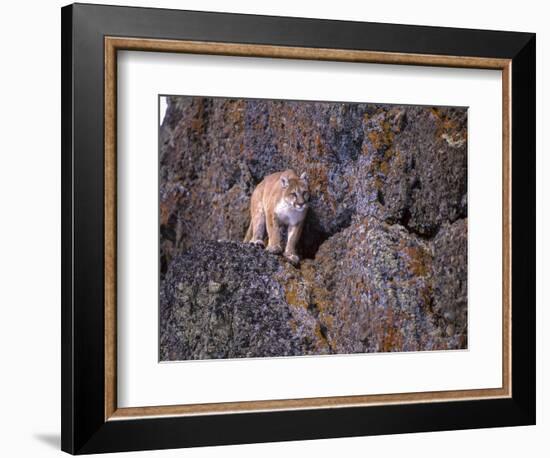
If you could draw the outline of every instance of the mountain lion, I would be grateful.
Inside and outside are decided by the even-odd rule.
[[[292,170],[281,171],[265,177],[256,187],[251,198],[251,221],[244,241],[264,246],[265,233],[267,229],[268,243],[267,250],[272,253],[278,254],[283,251],[281,243],[281,226],[287,226],[288,232],[286,247],[283,255],[295,265],[300,261],[296,251],[296,246],[301,234],[307,211],[309,198],[307,176],[305,172],[299,176]]]

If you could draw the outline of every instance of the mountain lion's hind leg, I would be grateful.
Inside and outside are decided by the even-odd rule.
[[[265,234],[266,228],[266,223],[265,212],[261,209],[257,209],[252,216],[252,237],[250,242],[257,245],[265,246],[264,241]]]

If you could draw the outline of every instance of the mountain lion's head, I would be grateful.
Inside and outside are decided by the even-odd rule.
[[[298,211],[303,211],[307,209],[308,204],[310,197],[307,179],[307,175],[304,171],[299,178],[289,177],[283,175],[280,179],[283,190],[283,195],[282,197],[286,205]]]

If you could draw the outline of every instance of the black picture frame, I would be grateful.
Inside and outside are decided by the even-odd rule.
[[[75,454],[342,437],[535,424],[535,104],[535,34],[525,33],[339,21],[79,4],[62,7],[62,240],[62,450]],[[511,398],[301,410],[151,418],[105,421],[104,226],[104,36],[204,41],[438,55],[512,59],[512,111],[512,182],[511,193],[512,219],[512,394]]]

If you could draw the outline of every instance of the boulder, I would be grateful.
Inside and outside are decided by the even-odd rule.
[[[333,353],[349,353],[436,350],[464,348],[466,342],[461,340],[466,331],[465,327],[459,327],[449,335],[446,330],[455,318],[441,315],[440,307],[447,306],[452,309],[465,310],[464,296],[452,297],[456,290],[452,285],[457,278],[466,279],[466,272],[459,266],[464,259],[455,257],[447,252],[434,253],[434,245],[397,224],[391,225],[371,217],[363,217],[323,243],[313,261],[306,261],[302,267],[310,292],[311,302]],[[447,264],[449,273],[454,268],[456,277],[438,278],[443,264]],[[441,300],[434,300],[441,290]]]
[[[249,244],[234,242],[203,241],[198,243],[173,261],[163,283],[160,296],[160,337],[161,361],[177,360],[252,357],[287,356],[329,353],[327,342],[320,331],[319,323],[304,304],[291,299],[293,284],[300,281],[300,272],[281,258]]]

